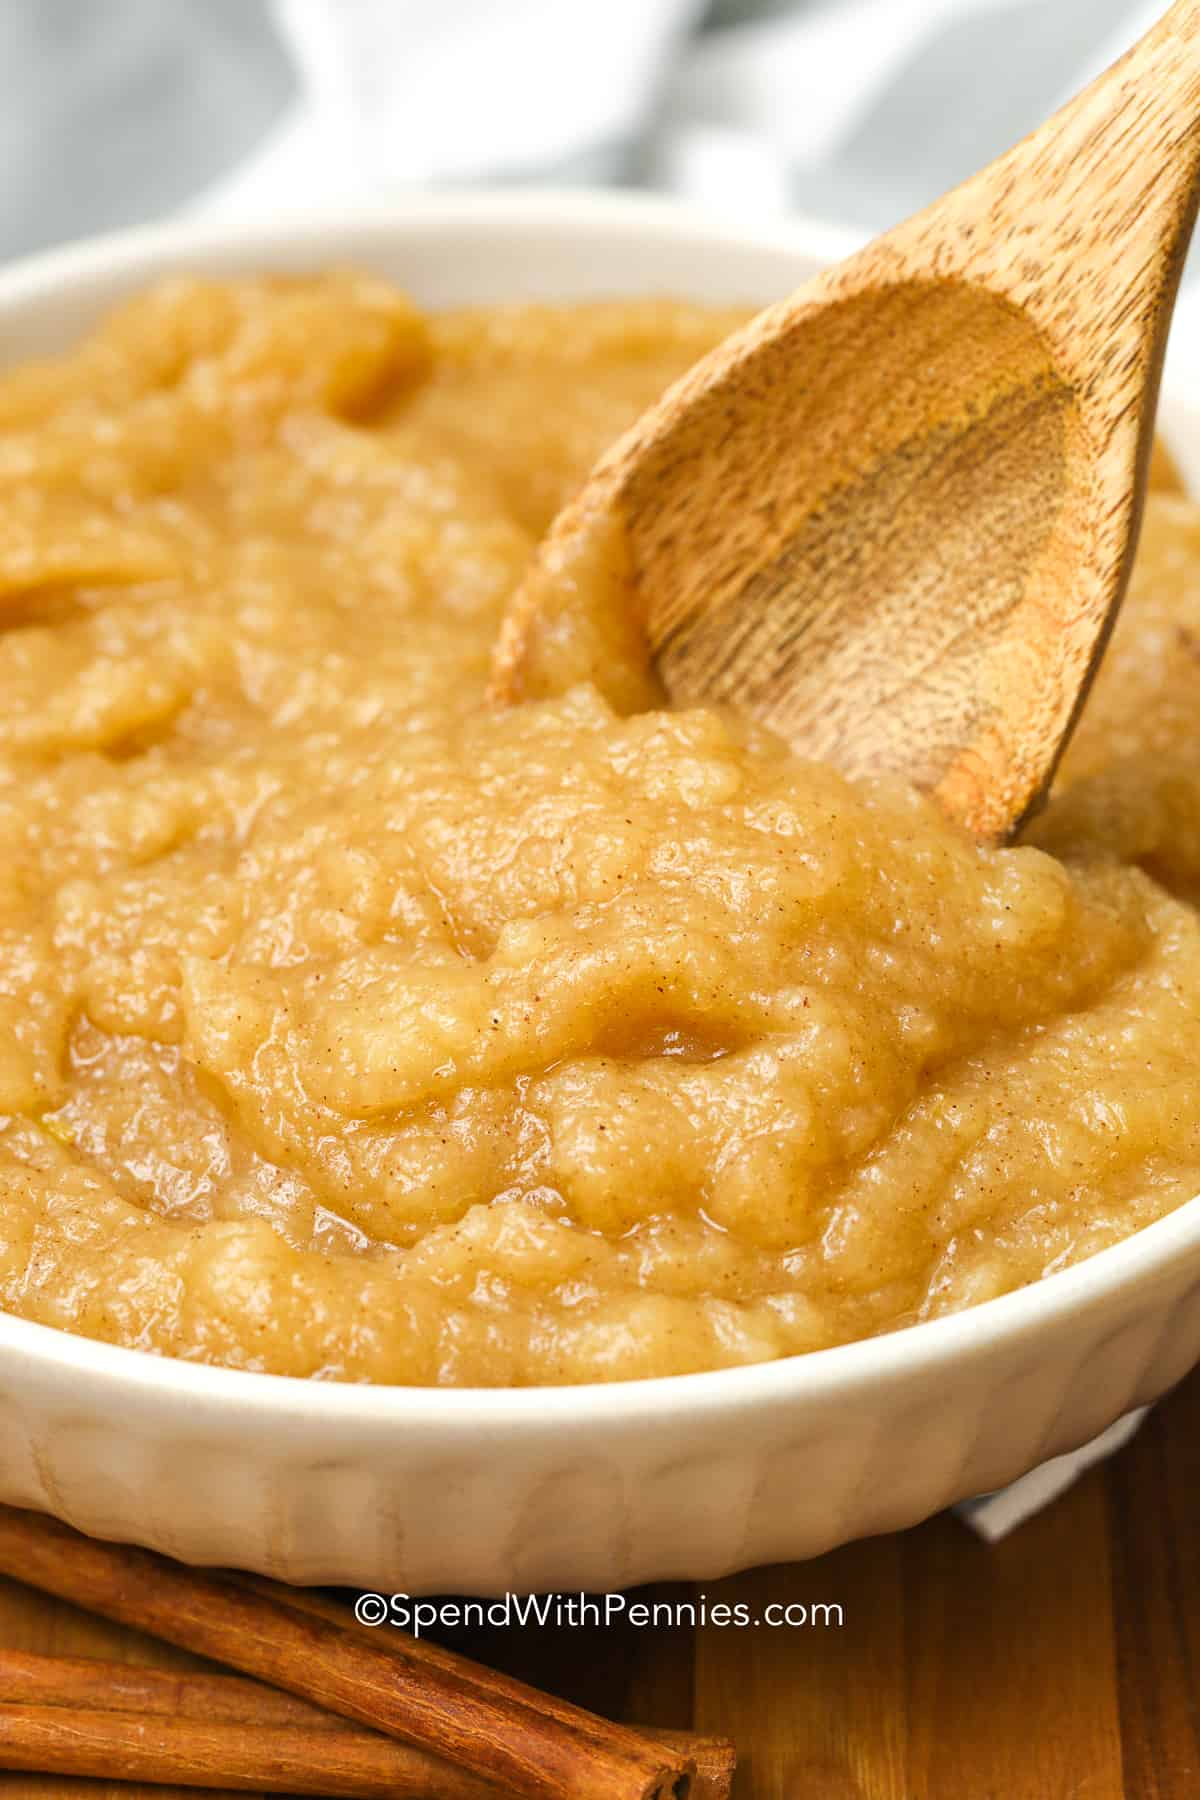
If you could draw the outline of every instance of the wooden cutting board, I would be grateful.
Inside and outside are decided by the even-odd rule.
[[[845,1619],[839,1627],[517,1628],[456,1635],[455,1646],[617,1717],[733,1734],[741,1750],[740,1800],[1192,1800],[1200,1793],[1200,1378],[1199,1371],[1158,1407],[1127,1449],[998,1546],[981,1543],[958,1520],[944,1515],[906,1534],[856,1544],[811,1563],[765,1569],[693,1590],[681,1586],[643,1590],[642,1599],[743,1603],[757,1616],[771,1603],[838,1603]],[[5,1581],[0,1584],[0,1642],[16,1647],[186,1668],[191,1659]],[[135,1800],[184,1792],[0,1774],[0,1800]]]

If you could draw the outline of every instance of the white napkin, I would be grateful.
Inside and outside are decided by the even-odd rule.
[[[1133,40],[1161,8],[1161,0],[755,0],[358,0],[271,0],[274,18],[300,77],[298,97],[254,154],[204,198],[209,207],[251,213],[378,196],[433,182],[605,180],[654,186],[746,214],[801,210],[878,229],[949,186],[1016,138]]]
[[[1076,1451],[1050,1459],[1007,1487],[962,1503],[955,1510],[964,1521],[989,1542],[996,1542],[1068,1489],[1084,1472],[1113,1454],[1132,1438],[1147,1415],[1149,1408],[1140,1408],[1120,1418],[1087,1445]]]
[[[299,97],[256,156],[207,197],[207,204],[226,211],[261,212],[264,206],[300,210],[318,203],[387,195],[413,186],[528,177],[622,143],[651,112],[671,59],[704,9],[704,0],[506,0],[500,6],[460,0],[274,0],[278,26],[291,48],[302,81]]]

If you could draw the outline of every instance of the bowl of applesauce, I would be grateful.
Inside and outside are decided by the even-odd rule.
[[[495,629],[542,533],[605,446],[753,309],[852,247],[836,230],[804,223],[748,230],[635,196],[498,193],[415,199],[379,215],[253,228],[186,224],[58,252],[0,276],[0,1500],[51,1510],[88,1532],[300,1581],[484,1594],[709,1577],[906,1525],[1084,1441],[1200,1360],[1200,517],[1165,454],[1157,463],[1133,590],[1046,809],[1009,848],[980,849],[900,781],[849,782],[741,719],[573,669],[568,629],[550,692],[503,710],[484,699]],[[1166,423],[1185,469],[1200,437],[1168,386]]]

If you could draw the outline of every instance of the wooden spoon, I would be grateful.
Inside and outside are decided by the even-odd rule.
[[[1042,800],[1089,686],[1127,584],[1140,520],[1166,334],[1200,193],[1200,0],[1181,0],[1126,57],[1032,136],[949,195],[759,316],[697,365],[602,458],[576,501],[557,518],[505,621],[496,655],[492,695],[502,701],[555,690],[574,605],[597,614],[580,633],[604,688],[604,656],[634,633],[674,703],[729,702],[777,730],[798,751],[858,776],[897,771],[931,793],[980,840],[1006,839]],[[600,566],[615,598],[595,600]]]

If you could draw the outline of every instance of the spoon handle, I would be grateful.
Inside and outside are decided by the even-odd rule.
[[[1180,276],[1200,201],[1200,0],[1179,0],[1128,53],[1026,140],[933,208],[948,275],[958,261],[1008,295],[1040,325],[1065,368],[1093,365],[1097,380],[1121,382],[1135,395],[1147,357],[1160,362]],[[892,234],[901,253],[924,242],[924,214]]]

